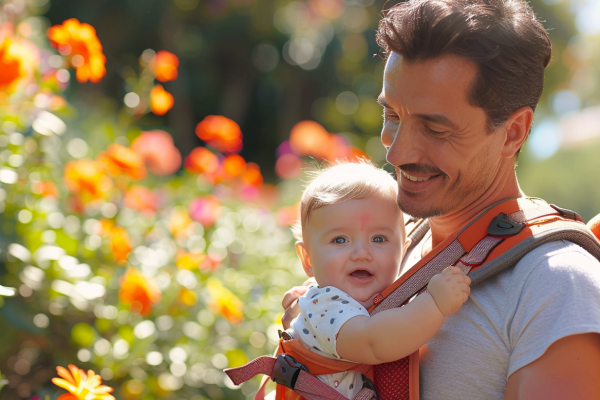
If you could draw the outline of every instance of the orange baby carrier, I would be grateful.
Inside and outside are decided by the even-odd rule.
[[[430,279],[449,265],[457,266],[471,278],[473,286],[495,274],[515,265],[520,259],[536,247],[552,241],[565,240],[575,243],[600,260],[600,243],[575,212],[558,207],[536,198],[520,198],[501,201],[489,207],[457,234],[438,245],[414,266],[374,299],[374,304],[369,311],[371,315],[406,304],[412,297],[425,290]],[[275,357],[260,357],[241,367],[224,370],[232,381],[238,385],[258,374],[270,376],[277,384],[276,400],[292,399],[323,400],[348,400],[337,391],[321,381],[315,376],[350,370],[359,371],[370,378],[353,400],[419,400],[418,383],[419,351],[394,362],[371,366],[330,359],[316,354],[305,347],[296,339],[292,339],[284,333],[281,338]],[[413,245],[421,241],[429,229],[427,220],[419,220],[411,225],[409,237]],[[254,399],[264,400],[266,378]]]

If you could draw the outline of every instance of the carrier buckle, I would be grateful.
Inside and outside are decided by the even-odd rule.
[[[565,208],[560,207],[554,204],[550,204],[550,206],[558,212],[565,218],[571,219],[576,221],[583,222],[583,220],[581,216],[576,212]]]
[[[301,370],[308,372],[307,368],[296,360],[291,356],[284,354],[278,354],[271,376],[272,380],[276,383],[291,389],[294,389],[295,384]]]
[[[506,214],[502,212],[494,218],[489,225],[487,231],[489,235],[502,237],[511,236],[518,234],[527,225],[524,223],[518,222],[510,219]]]

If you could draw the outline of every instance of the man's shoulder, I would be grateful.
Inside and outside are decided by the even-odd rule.
[[[520,292],[538,293],[568,291],[578,288],[588,291],[600,293],[600,261],[577,244],[564,240],[560,240],[546,243],[532,250],[512,267],[483,282],[483,287],[490,287],[490,285],[518,297]]]
[[[543,244],[532,250],[521,259],[516,265],[517,269],[531,269],[531,270],[548,268],[560,271],[560,270],[579,269],[595,271],[600,271],[600,264],[599,260],[577,244],[566,240],[559,240]]]

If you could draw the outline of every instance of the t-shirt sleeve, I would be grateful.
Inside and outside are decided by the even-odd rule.
[[[350,319],[360,315],[369,316],[366,308],[341,290],[333,287],[326,287],[322,288],[312,287],[304,296],[299,299],[300,314],[293,323],[295,330],[303,343],[315,351],[341,358],[336,351],[336,338],[341,327]]]
[[[509,377],[515,371],[541,357],[551,344],[560,339],[570,335],[595,332],[600,334],[600,262],[578,246],[568,243],[561,250],[553,252],[535,260],[536,264],[526,278],[511,322],[508,328],[509,347],[512,348],[508,373]]]

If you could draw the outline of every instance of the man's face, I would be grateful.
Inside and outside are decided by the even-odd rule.
[[[404,212],[417,217],[429,217],[443,215],[464,209],[474,202],[490,187],[500,168],[503,135],[488,132],[486,125],[486,114],[483,109],[471,105],[468,100],[471,86],[477,72],[476,65],[471,61],[455,56],[445,56],[421,62],[406,62],[398,53],[391,53],[386,65],[382,92],[378,100],[384,107],[384,124],[382,132],[382,142],[387,150],[387,161],[396,168],[399,189],[398,204]]]

